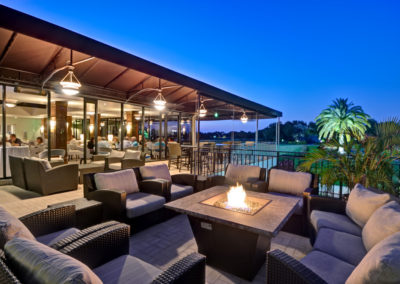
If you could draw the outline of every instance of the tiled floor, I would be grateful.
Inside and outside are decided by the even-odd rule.
[[[165,269],[179,259],[193,252],[197,251],[197,246],[192,233],[187,217],[184,215],[180,215],[161,224],[154,226],[131,237],[130,250],[131,254],[162,269]],[[308,239],[303,237],[283,232],[281,232],[272,240],[271,249],[279,249],[298,259],[304,257],[311,249]],[[250,283],[233,275],[208,266],[206,267],[206,279],[208,284],[243,283]],[[251,283],[264,283],[266,271],[264,265]]]

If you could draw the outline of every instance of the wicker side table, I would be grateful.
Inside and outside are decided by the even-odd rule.
[[[76,217],[76,227],[80,229],[86,228],[93,225],[98,224],[102,222],[102,203],[94,200],[88,200],[85,198],[81,198],[63,202],[49,205],[48,207],[52,207],[66,205],[75,205]]]
[[[196,181],[195,192],[198,192],[204,190],[208,188],[208,181],[207,177],[203,176],[199,176],[201,175],[197,176]]]

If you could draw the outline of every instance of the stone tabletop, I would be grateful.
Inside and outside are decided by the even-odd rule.
[[[281,196],[265,193],[246,191],[247,195],[271,200],[267,205],[254,215],[249,215],[203,204],[201,202],[214,196],[228,191],[228,187],[222,186],[217,186],[165,204],[166,208],[185,214],[211,221],[271,237],[275,237],[294,212],[299,201],[298,199]]]

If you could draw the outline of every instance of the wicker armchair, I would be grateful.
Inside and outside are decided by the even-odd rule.
[[[196,253],[191,254],[173,264],[168,270],[163,271],[149,264],[129,255],[129,226],[124,224],[117,224],[117,225],[94,232],[76,242],[70,243],[59,251],[70,256],[80,261],[88,266],[102,281],[115,282],[122,279],[129,279],[129,283],[187,283],[200,284],[205,283],[205,257]],[[7,257],[0,250],[0,283],[22,283],[16,278],[17,270],[15,275],[13,271],[13,262],[8,261]],[[114,263],[122,263],[126,265],[125,269],[112,270]],[[62,268],[58,267],[58,273],[62,273]],[[131,273],[131,271],[139,271],[139,273]],[[140,271],[146,272],[140,275]],[[107,274],[107,280],[103,278]],[[109,271],[112,271],[111,278]]]

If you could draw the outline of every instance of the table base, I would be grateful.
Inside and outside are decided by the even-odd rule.
[[[265,236],[207,220],[188,215],[190,223],[198,248],[198,252],[207,257],[207,264],[248,280],[252,280],[266,260],[266,253],[270,248],[271,238]]]

